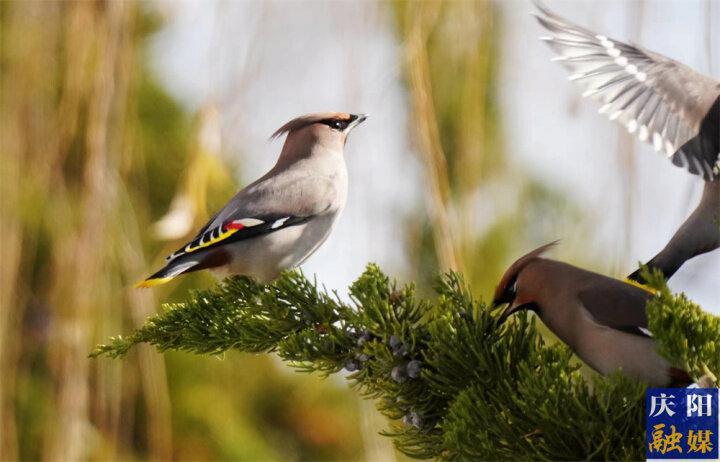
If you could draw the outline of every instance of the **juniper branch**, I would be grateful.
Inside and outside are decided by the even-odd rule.
[[[569,349],[560,344],[547,344],[536,330],[534,318],[523,313],[499,328],[493,309],[474,299],[458,273],[442,275],[436,287],[436,299],[418,300],[413,285],[399,286],[371,264],[350,289],[350,302],[344,302],[298,272],[286,272],[274,283],[263,285],[242,277],[228,278],[215,288],[192,293],[186,302],[168,305],[131,336],[113,338],[109,345],[98,345],[92,356],[125,356],[135,343],[148,342],[161,350],[181,350],[201,354],[218,354],[232,349],[247,352],[274,352],[300,370],[328,375],[344,369],[351,373],[346,378],[362,395],[375,400],[380,411],[394,421],[387,433],[403,453],[416,458],[465,459],[642,459],[644,454],[643,401],[644,385],[622,376],[584,378]],[[703,313],[682,295],[674,297],[665,288],[649,307],[651,327],[656,333],[664,355],[688,365],[698,375],[700,365],[717,366],[718,319]]]
[[[705,375],[709,370],[716,378],[720,373],[720,317],[714,316],[706,312],[683,293],[672,295],[660,271],[651,272],[644,268],[642,275],[651,287],[657,290],[657,295],[649,301],[647,306],[649,329],[657,339],[660,354],[689,371],[696,378]]]

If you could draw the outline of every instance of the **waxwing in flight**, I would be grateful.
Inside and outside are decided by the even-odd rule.
[[[641,47],[627,44],[583,28],[555,14],[535,0],[538,9],[537,20],[551,35],[542,38],[557,55],[553,60],[563,65],[570,73],[569,80],[577,82],[585,89],[583,96],[598,100],[602,105],[599,112],[618,122],[639,139],[652,144],[656,151],[663,151],[674,163],[705,179],[704,191],[700,203],[666,245],[647,265],[661,270],[666,278],[672,276],[687,259],[720,248],[720,82],[697,72],[681,63]],[[628,277],[642,283],[639,270]]]

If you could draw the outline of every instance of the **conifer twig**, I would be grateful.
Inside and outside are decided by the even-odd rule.
[[[231,349],[249,352],[273,352],[299,370],[329,375],[345,369],[350,385],[375,403],[380,411],[394,421],[384,434],[391,437],[399,450],[414,458],[465,459],[605,459],[634,460],[644,458],[643,384],[617,374],[608,377],[592,376],[592,384],[583,376],[569,349],[562,344],[546,344],[536,330],[534,318],[524,313],[499,327],[496,312],[473,297],[458,273],[447,273],[438,280],[435,299],[417,299],[413,285],[399,286],[372,264],[349,289],[350,302],[343,302],[297,272],[287,272],[267,286],[242,277],[228,278],[213,289],[194,292],[186,302],[165,306],[165,311],[149,320],[128,338],[115,337],[110,344],[98,346],[92,356],[123,356],[137,343],[148,342],[161,350],[180,350],[203,354],[219,354]],[[676,335],[677,325],[663,321],[665,309],[682,318],[690,303],[683,295],[672,297],[665,286],[653,301],[658,306],[649,309],[656,336],[669,359],[692,365],[707,361],[715,346],[702,343],[713,339],[688,329],[689,338]],[[719,322],[709,314],[706,322]],[[706,314],[693,312],[693,319]],[[685,351],[683,345],[689,345],[693,352]]]

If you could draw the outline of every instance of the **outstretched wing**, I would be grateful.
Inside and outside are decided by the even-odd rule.
[[[584,97],[590,97],[604,103],[599,112],[620,123],[641,140],[652,143],[656,151],[663,150],[674,164],[687,168],[691,173],[698,174],[709,180],[719,175],[718,116],[720,109],[720,83],[678,62],[648,50],[617,41],[574,24],[553,13],[535,1],[540,13],[535,16],[540,24],[550,32],[550,36],[541,37],[557,55],[553,60],[559,62],[571,72],[569,80],[577,82],[585,88]],[[702,131],[703,139],[695,139]]]

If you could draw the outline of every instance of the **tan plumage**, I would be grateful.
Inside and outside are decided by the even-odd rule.
[[[504,274],[495,294],[494,304],[509,304],[501,317],[501,322],[514,313],[521,310],[531,310],[536,312],[546,326],[564,342],[588,365],[602,374],[609,374],[617,370],[655,386],[684,385],[691,381],[685,372],[673,367],[656,352],[656,343],[647,330],[646,302],[653,296],[651,292],[627,283],[563,263],[541,257],[551,244],[535,250],[516,261]]]

